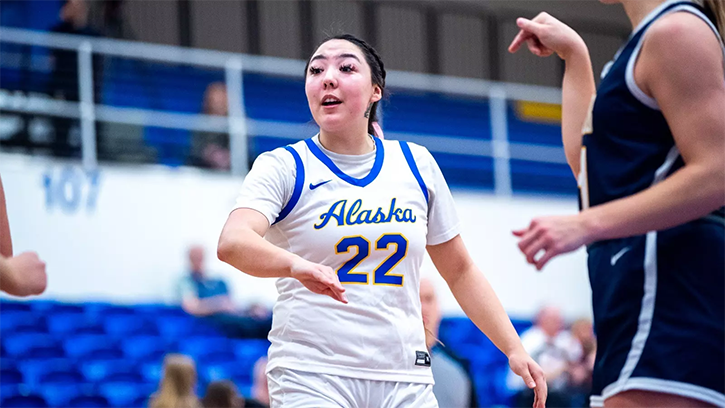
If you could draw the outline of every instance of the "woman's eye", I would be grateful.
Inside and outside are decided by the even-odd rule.
[[[309,69],[309,73],[313,75],[318,74],[322,72],[322,69],[320,68],[310,67]]]
[[[340,67],[340,71],[345,72],[353,72],[354,70],[353,66],[351,65],[344,65]]]

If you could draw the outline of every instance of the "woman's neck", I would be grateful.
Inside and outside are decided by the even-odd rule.
[[[372,152],[375,148],[375,143],[367,133],[368,132],[353,134],[336,133],[326,132],[321,129],[319,137],[320,144],[326,149],[335,153],[349,155],[360,155]]]
[[[635,29],[647,15],[664,2],[666,0],[621,0],[624,9],[632,25],[633,29]]]

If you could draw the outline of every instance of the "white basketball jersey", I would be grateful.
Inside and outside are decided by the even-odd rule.
[[[342,172],[311,138],[272,153],[294,157],[296,174],[293,193],[265,236],[270,242],[307,260],[334,268],[346,290],[348,305],[312,292],[294,278],[282,278],[277,281],[279,296],[273,312],[273,326],[269,336],[271,343],[268,370],[278,367],[374,380],[426,383],[433,383],[426,346],[419,294],[419,272],[430,237],[428,231],[430,193],[409,149],[425,148],[396,141],[385,141],[375,138],[376,148],[373,168],[364,178],[356,179]],[[458,219],[453,213],[452,224],[439,239],[448,240],[458,234]]]

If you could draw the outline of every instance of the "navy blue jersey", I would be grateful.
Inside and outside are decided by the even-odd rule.
[[[626,390],[654,391],[696,399],[718,406],[725,406],[725,303],[722,296],[725,283],[725,230],[722,216],[724,210],[720,209],[710,216],[661,231],[650,231],[642,235],[596,242],[588,247],[588,265],[597,344],[597,354],[593,375],[592,406],[601,406],[606,399]],[[671,131],[655,100],[644,93],[634,81],[634,67],[647,29],[658,19],[670,13],[685,11],[698,16],[717,32],[701,8],[690,2],[667,1],[651,12],[640,24],[604,72],[590,118],[583,140],[581,171],[579,178],[581,206],[585,209],[635,194],[663,180],[685,165],[676,145]]]
[[[618,52],[613,62],[604,69],[592,112],[591,132],[583,136],[582,171],[580,178],[581,206],[586,208],[635,194],[666,178],[684,165],[667,122],[654,99],[645,94],[637,85],[634,79],[634,66],[641,48],[646,30],[661,16],[677,11],[687,11],[700,17],[711,26],[717,36],[717,30],[699,6],[689,1],[671,1],[665,3],[654,13],[640,23],[627,42]],[[723,208],[715,212],[722,217]]]

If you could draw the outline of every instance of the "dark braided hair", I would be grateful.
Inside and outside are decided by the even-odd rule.
[[[383,62],[377,51],[365,41],[356,37],[351,34],[343,34],[329,37],[322,41],[320,45],[328,41],[337,39],[341,40],[345,40],[354,44],[361,50],[371,71],[371,83],[380,87],[384,97],[385,95],[385,85],[386,73]],[[378,101],[373,103],[370,109],[368,120],[368,134],[376,134],[372,124],[378,121],[377,112]],[[309,58],[305,68],[305,77],[309,66]]]

